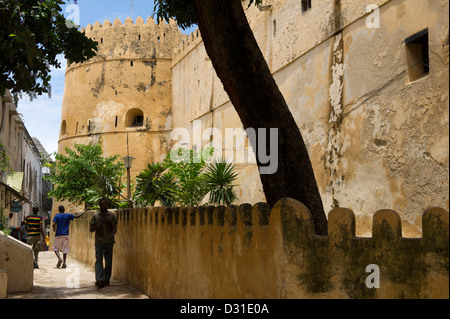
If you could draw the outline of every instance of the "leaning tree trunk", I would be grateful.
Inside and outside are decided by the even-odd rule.
[[[299,129],[274,79],[255,39],[244,12],[241,0],[193,0],[199,27],[207,54],[210,58],[214,68],[239,116],[245,129],[250,128],[266,128],[267,133],[272,128],[278,128],[278,168],[274,174],[260,174],[260,176],[267,202],[272,207],[276,201],[283,197],[290,197],[298,200],[308,207],[311,212],[315,225],[316,234],[327,234],[327,221],[323,206],[308,153]],[[257,164],[259,168],[265,166],[257,156]],[[258,155],[257,145],[252,145],[256,155]]]

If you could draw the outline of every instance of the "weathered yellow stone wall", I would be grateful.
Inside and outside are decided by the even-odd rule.
[[[418,214],[434,203],[449,208],[448,165],[449,161],[448,134],[448,47],[448,1],[399,0],[383,1],[315,1],[310,10],[301,13],[300,0],[268,0],[263,5],[272,5],[272,10],[260,11],[252,6],[245,11],[263,53],[299,127],[307,145],[326,210],[341,206],[350,207],[355,211],[359,235],[371,235],[371,214],[385,206],[399,211],[405,234],[414,237],[421,236],[421,220]],[[188,127],[195,120],[202,120],[203,129],[213,126],[222,132],[228,127],[236,128],[242,125],[209,61],[199,34],[195,32],[184,45],[179,47],[173,59],[173,127]],[[430,71],[428,76],[409,82],[405,39],[427,27],[429,32]],[[265,199],[255,164],[239,164],[239,203],[254,203]],[[366,9],[368,5],[378,5],[379,28],[369,28],[375,21],[375,12]]]
[[[246,13],[259,45],[301,131],[308,148],[326,211],[339,206],[351,207],[355,213],[359,236],[369,236],[372,229],[372,213],[387,206],[399,212],[405,234],[419,238],[422,229],[420,213],[433,204],[449,209],[448,86],[448,21],[449,5],[447,0],[369,0],[314,1],[311,9],[303,13],[298,0],[266,0],[263,5],[273,5],[271,10],[261,11],[252,5]],[[150,162],[160,160],[177,140],[170,140],[170,133],[177,128],[187,128],[191,133],[190,148],[204,146],[211,141],[207,133],[200,143],[194,144],[193,121],[201,121],[200,133],[212,127],[224,136],[227,128],[243,128],[241,123],[206,53],[198,29],[188,37],[181,34],[173,22],[156,27],[150,18],[146,24],[139,18],[134,23],[128,18],[123,25],[117,19],[112,26],[108,21],[85,28],[88,35],[101,43],[98,57],[85,63],[68,67],[62,117],[66,122],[66,133],[60,136],[59,151],[75,142],[84,143],[100,140],[106,155],[119,154],[126,155],[126,136],[128,132],[130,155],[137,158],[132,173],[133,177]],[[430,66],[429,75],[413,82],[409,81],[405,39],[428,27]],[[239,174],[237,191],[240,203],[254,203],[265,200],[256,165],[251,161],[237,164]],[[133,108],[142,108],[146,124],[140,129],[125,127],[126,113]],[[242,147],[234,147],[234,158],[243,153],[253,154],[246,139]],[[377,5],[377,12],[367,10],[369,5]],[[86,132],[89,121],[93,124],[92,132]],[[379,27],[371,28],[376,20],[379,16]],[[222,142],[222,153],[226,155],[226,145]]]
[[[314,236],[313,222],[307,207],[292,199],[282,199],[271,209],[264,203],[226,207],[171,208],[157,207],[116,211],[119,221],[113,260],[113,277],[133,285],[154,299],[167,298],[255,298],[449,298],[449,272],[448,268],[449,246],[449,213],[441,208],[429,208],[423,215],[423,238],[403,238],[400,216],[393,210],[379,210],[373,216],[373,237],[355,237],[355,216],[351,210],[342,208],[335,209],[329,212],[329,236]],[[94,238],[88,227],[91,212],[72,222],[70,227],[71,255],[92,265],[95,263]],[[370,284],[379,284],[377,289]]]
[[[303,135],[309,151],[329,221],[329,237],[313,236],[309,212],[299,203],[289,199],[281,200],[271,211],[264,203],[264,196],[255,163],[239,163],[239,203],[259,203],[229,208],[148,208],[117,212],[119,220],[113,272],[116,278],[132,283],[153,298],[448,298],[448,212],[430,206],[449,207],[448,156],[448,61],[448,0],[370,0],[313,1],[311,9],[302,14],[299,0],[267,0],[264,5],[272,4],[272,11],[259,11],[255,6],[245,10],[262,51]],[[212,67],[198,31],[185,38],[172,22],[158,27],[127,19],[123,25],[118,21],[86,27],[87,34],[100,42],[100,55],[84,64],[68,66],[62,118],[66,123],[66,132],[60,136],[60,151],[76,142],[101,141],[106,155],[126,154],[126,134],[130,141],[130,155],[139,159],[132,174],[138,173],[148,162],[160,160],[171,147],[170,134],[175,128],[185,127],[193,133],[193,121],[201,121],[200,132],[213,127],[224,135],[225,128],[242,128],[241,123]],[[415,81],[409,81],[405,39],[428,27],[430,66],[429,75]],[[88,215],[71,223],[71,253],[82,260],[94,264],[93,235],[88,232]],[[125,128],[126,112],[135,108],[143,109],[145,124],[142,128]],[[366,288],[366,267],[371,264],[380,266],[380,288]],[[380,28],[368,28],[367,21],[375,16],[365,8],[373,3],[379,6]],[[235,147],[240,152],[252,152],[246,140],[243,148]],[[207,134],[196,148],[211,142]],[[86,132],[90,120],[93,131]]]
[[[132,178],[146,168],[148,163],[160,161],[170,149],[171,143],[169,138],[172,127],[172,102],[171,93],[172,81],[171,60],[173,48],[185,38],[174,21],[157,23],[150,17],[145,21],[139,17],[133,22],[129,17],[122,23],[118,18],[112,23],[106,19],[103,23],[90,24],[83,30],[87,36],[98,42],[98,51],[95,57],[83,63],[73,63],[67,66],[61,118],[61,128],[57,152],[64,154],[66,146],[70,148],[76,143],[82,144],[101,143],[104,156],[110,156],[118,154],[122,157],[129,155],[135,158],[130,172]],[[53,217],[62,203],[68,212],[76,211],[78,207],[71,207],[70,203],[53,201]],[[142,125],[135,126],[131,125],[136,114],[136,110],[142,111],[143,121]]]

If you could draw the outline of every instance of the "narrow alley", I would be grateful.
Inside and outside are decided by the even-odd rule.
[[[21,293],[9,293],[6,299],[149,299],[149,297],[132,286],[113,279],[111,281],[110,286],[105,287],[100,289],[95,286],[95,277],[94,268],[67,255],[67,268],[56,268],[57,260],[55,253],[51,251],[39,252],[39,268],[34,270],[33,291]]]

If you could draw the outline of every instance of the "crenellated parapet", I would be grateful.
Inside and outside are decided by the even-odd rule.
[[[156,21],[150,16],[145,22],[143,18],[139,17],[134,21],[128,17],[123,22],[117,18],[112,22],[107,19],[102,23],[97,21],[93,25],[89,24],[80,30],[88,37],[98,42],[98,48],[97,55],[85,63],[97,61],[117,59],[141,60],[156,59],[171,59],[173,54],[173,49],[188,36],[181,33],[177,25],[176,21],[171,19],[168,23],[164,20]],[[81,65],[82,63],[72,64],[69,68]]]
[[[203,41],[201,35],[201,34],[198,28],[197,28],[192,32],[191,31],[190,35],[180,41],[177,46],[174,47],[173,52],[173,59],[172,64],[174,65],[181,60],[190,52],[196,47]]]
[[[373,216],[373,237],[355,237],[355,215],[351,210],[343,208],[334,209],[328,213],[328,236],[319,236],[314,233],[313,221],[309,211],[301,202],[288,198],[280,199],[271,209],[266,203],[244,204],[238,206],[160,207],[125,209],[116,212],[119,221],[116,241],[114,270],[118,278],[132,283],[154,298],[270,298],[449,298],[449,213],[441,208],[429,208],[423,215],[423,238],[403,238],[399,214],[391,210],[379,210]],[[89,238],[87,224],[70,230],[78,233],[73,245],[79,245],[83,252],[90,244],[82,242]]]

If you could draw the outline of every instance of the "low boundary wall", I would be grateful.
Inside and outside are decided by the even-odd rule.
[[[2,276],[7,284],[7,293],[32,291],[33,286],[33,280],[34,262],[32,250],[30,246],[10,236],[5,235],[4,233],[0,231],[0,270],[4,270]]]
[[[422,217],[423,238],[403,238],[400,217],[394,210],[378,210],[373,217],[373,236],[369,238],[355,237],[355,216],[351,210],[343,208],[334,209],[328,213],[328,236],[314,235],[313,221],[308,209],[298,201],[286,197],[278,201],[272,209],[264,203],[225,207],[156,207],[119,210],[115,212],[119,221],[113,260],[113,277],[133,285],[154,299],[165,298],[228,298],[233,299],[256,298],[449,298],[449,213],[441,208],[431,208],[425,211]],[[92,211],[71,223],[71,255],[92,265],[95,261],[94,244],[94,235],[89,232],[89,221]]]

